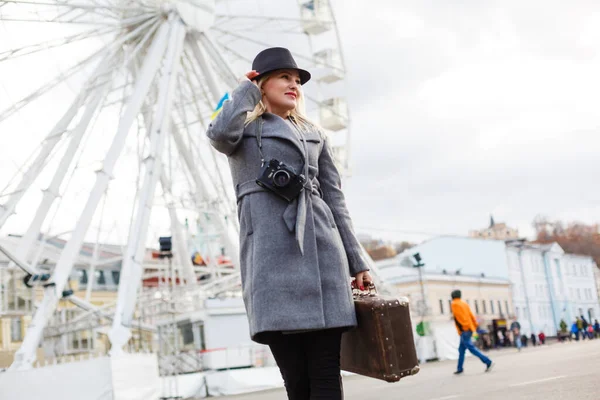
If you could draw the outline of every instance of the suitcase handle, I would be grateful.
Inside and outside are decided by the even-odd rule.
[[[361,297],[370,296],[372,297],[377,295],[378,293],[377,289],[374,283],[370,283],[370,284],[365,291],[362,291],[354,286],[354,282],[353,280],[352,291],[353,295],[356,299],[356,297]]]

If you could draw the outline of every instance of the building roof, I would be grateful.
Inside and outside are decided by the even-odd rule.
[[[502,279],[508,279],[508,269],[506,255],[506,243],[502,240],[494,240],[469,237],[447,236],[441,236],[429,240],[403,252],[387,263],[377,264],[382,274],[387,267],[400,266],[409,267],[413,265],[413,255],[418,252],[421,256],[425,271],[443,273],[444,269],[449,274],[459,273],[464,276],[480,276],[482,272],[487,276]]]

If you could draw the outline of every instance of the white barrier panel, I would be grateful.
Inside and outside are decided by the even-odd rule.
[[[437,323],[432,326],[432,329],[436,345],[437,356],[440,361],[445,360],[458,360],[458,347],[460,343],[460,338],[457,333],[456,328],[453,322],[449,322],[447,323]]]
[[[155,400],[159,399],[161,391],[158,370],[158,362],[156,354],[124,354],[120,356],[112,359],[111,367],[114,396],[114,400]]]
[[[228,395],[232,395],[270,389],[283,387],[283,380],[277,367],[266,367],[264,368],[255,368],[235,370],[223,371],[207,375],[206,376],[208,383],[210,395],[215,396]]]
[[[158,400],[160,395],[160,384],[156,354],[125,354],[117,358],[104,357],[37,368],[24,371],[13,371],[0,373],[0,399],[7,400]]]
[[[0,399],[7,400],[114,400],[112,386],[110,360],[107,356],[96,359],[48,366],[24,371],[6,372],[0,373]]]

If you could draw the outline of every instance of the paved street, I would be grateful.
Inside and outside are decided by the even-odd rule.
[[[469,356],[465,365],[465,373],[461,376],[452,376],[456,362],[432,363],[425,365],[417,376],[406,378],[398,383],[391,384],[381,381],[355,376],[344,378],[345,400],[390,400],[394,399],[419,400],[479,400],[512,399],[527,400],[531,399],[558,400],[600,400],[600,340],[576,342],[524,349],[521,353],[510,350],[499,352],[492,351],[488,354],[496,363],[495,369],[489,373],[483,373],[484,365]],[[273,390],[254,394],[224,397],[233,400],[282,400],[287,398],[283,390]]]

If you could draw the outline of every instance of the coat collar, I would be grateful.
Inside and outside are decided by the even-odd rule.
[[[293,144],[300,154],[305,158],[303,144],[287,121],[277,115],[270,113],[264,113],[262,117],[264,122],[261,138],[276,138],[288,141]],[[318,132],[310,131],[302,133],[307,142],[321,142],[321,137]],[[254,126],[250,133],[251,136],[256,136],[258,132],[258,127],[259,121],[257,120],[253,122]]]

